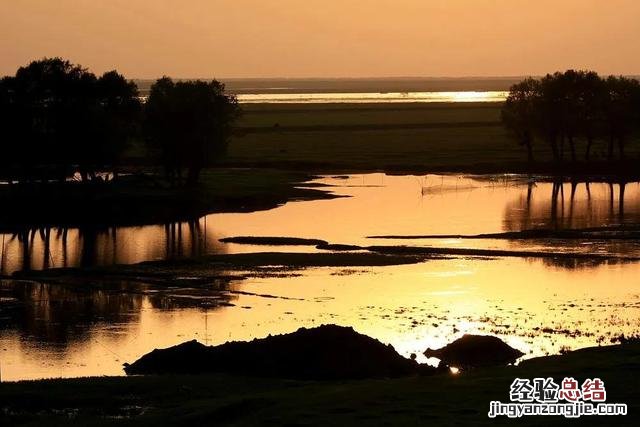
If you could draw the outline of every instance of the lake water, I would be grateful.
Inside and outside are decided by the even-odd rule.
[[[428,347],[441,346],[465,333],[491,333],[532,356],[608,342],[621,334],[630,335],[640,332],[640,262],[569,262],[555,259],[454,257],[412,265],[359,268],[311,268],[288,275],[213,283],[209,287],[160,289],[143,283],[49,285],[44,283],[3,280],[0,289],[0,368],[3,380],[50,377],[123,374],[120,366],[157,347],[166,347],[194,338],[209,344],[248,339],[324,323],[351,325],[358,331],[390,344],[403,354],[420,353]],[[586,241],[523,241],[444,239],[383,240],[366,238],[374,235],[475,234],[537,228],[586,228],[640,223],[640,186],[596,183],[554,187],[552,183],[530,181],[522,177],[475,178],[455,176],[394,176],[370,174],[317,179],[343,198],[289,203],[272,210],[239,214],[214,214],[186,223],[102,230],[50,229],[2,235],[2,268],[5,273],[25,268],[123,263],[201,254],[270,251],[315,251],[307,247],[267,247],[219,243],[221,237],[244,235],[322,238],[333,243],[472,247],[586,252],[640,257],[638,242]]]
[[[309,103],[313,104],[330,103],[453,103],[476,102],[504,102],[508,95],[508,91],[446,91],[442,92],[393,92],[327,93],[272,93],[250,94],[237,94],[239,103]]]
[[[451,91],[407,92],[304,92],[278,92],[276,88],[272,88],[273,92],[265,93],[241,93],[236,95],[240,104],[335,104],[347,103],[351,104],[390,103],[468,103],[472,102],[487,103],[504,102],[509,95],[509,91]],[[147,100],[148,95],[141,95],[142,102]]]

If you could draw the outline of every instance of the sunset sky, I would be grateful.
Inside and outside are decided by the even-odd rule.
[[[634,0],[137,0],[0,0],[0,75],[13,74],[18,66],[45,56],[61,56],[99,72],[115,68],[131,78],[154,78],[164,74],[176,77],[357,77],[426,76],[507,76],[537,74],[568,68],[589,68],[605,74],[640,74],[640,1]]]

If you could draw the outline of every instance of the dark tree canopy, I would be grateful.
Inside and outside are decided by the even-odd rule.
[[[105,165],[118,165],[120,156],[127,147],[131,137],[139,134],[139,122],[142,110],[137,87],[134,83],[127,80],[115,71],[110,71],[103,74],[97,81],[97,94],[99,109],[99,114],[95,115],[97,122],[93,128],[95,132],[94,137],[96,142],[93,163]]]
[[[606,81],[606,95],[604,101],[604,114],[605,128],[610,138],[609,157],[613,157],[613,145],[615,140],[617,142],[619,151],[621,158],[624,158],[624,149],[628,139],[633,132],[637,130],[640,123],[640,83],[638,80],[621,77],[609,77]]]
[[[20,181],[40,180],[44,182],[53,178],[61,180],[76,172],[80,172],[84,178],[94,176],[98,170],[115,165],[127,142],[134,132],[140,105],[136,86],[114,71],[105,74],[99,78],[84,68],[59,58],[37,60],[24,67],[19,68],[14,77],[5,77],[0,85],[0,105],[3,131],[1,141],[5,169],[9,169],[10,178]]]
[[[526,147],[529,161],[533,161],[534,157],[533,152],[533,147],[534,133],[536,130],[536,106],[538,102],[537,98],[539,91],[539,81],[529,78],[513,86],[502,110],[502,119],[505,127],[515,135],[519,143]]]
[[[225,152],[234,121],[238,116],[240,111],[235,96],[225,94],[225,86],[215,80],[210,82],[198,81],[173,81],[167,76],[155,82],[151,88],[150,95],[145,106],[145,120],[144,124],[145,134],[151,144],[161,150],[164,164],[167,174],[172,180],[176,177],[180,180],[182,168],[188,169],[187,184],[195,184],[198,179],[201,169],[212,164]]]
[[[46,183],[55,178],[62,182],[77,172],[86,181],[94,181],[99,171],[113,171],[115,176],[122,155],[130,141],[144,130],[144,137],[162,153],[162,161],[169,177],[180,179],[182,169],[188,170],[187,184],[197,183],[201,169],[212,164],[225,152],[234,121],[240,112],[235,96],[225,94],[225,86],[218,82],[191,81],[175,82],[166,77],[158,80],[152,87],[148,101],[143,108],[136,85],[126,79],[116,71],[109,71],[100,76],[60,58],[45,58],[18,69],[15,76],[0,79],[0,147],[2,154],[0,161],[0,174],[9,181]]]
[[[563,73],[549,74],[539,80],[530,78],[511,87],[509,96],[502,110],[502,118],[504,126],[515,135],[519,143],[527,148],[529,161],[533,161],[533,141],[539,139],[548,144],[556,161],[562,161],[565,157],[565,146],[568,145],[571,161],[577,161],[577,144],[583,141],[585,145],[585,160],[590,160],[593,143],[597,140],[606,141],[608,146],[608,158],[613,160],[615,147],[617,145],[620,159],[625,159],[625,147],[632,135],[640,130],[640,82],[634,79],[619,77],[602,78],[592,71],[579,71],[569,70]]]

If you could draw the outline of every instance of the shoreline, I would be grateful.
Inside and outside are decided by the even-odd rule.
[[[419,166],[380,168],[355,167],[343,168],[331,165],[310,164],[293,167],[289,163],[228,164],[223,167],[207,169],[204,175],[209,176],[195,188],[169,187],[158,176],[148,175],[124,176],[115,183],[98,184],[103,187],[92,193],[95,188],[79,183],[68,183],[61,188],[53,182],[48,189],[37,187],[15,191],[5,185],[0,187],[0,199],[7,208],[0,212],[0,232],[16,233],[25,230],[53,227],[103,229],[115,227],[152,225],[191,221],[214,213],[246,213],[272,209],[292,201],[324,200],[340,197],[331,193],[331,187],[308,184],[311,179],[321,176],[382,173],[390,175],[425,175],[430,174],[467,176],[478,179],[528,177],[530,182],[579,183],[605,183],[621,185],[640,181],[640,172],[631,161],[621,165],[606,164],[597,171],[583,171],[577,164],[572,173],[558,171],[556,165],[542,164],[532,169],[525,165],[507,168],[497,165],[480,165],[459,168],[439,167],[426,169]],[[229,182],[230,188],[224,188]]]
[[[297,171],[262,169],[258,173],[242,168],[217,168],[205,170],[201,184],[194,188],[169,186],[159,175],[126,175],[113,182],[99,184],[97,189],[92,184],[66,183],[62,188],[56,183],[52,183],[46,188],[38,187],[13,189],[6,185],[0,187],[0,200],[7,208],[0,212],[0,231],[12,232],[46,227],[107,229],[118,226],[137,226],[192,221],[209,214],[218,213],[241,213],[272,209],[293,200],[320,200],[338,197],[320,187],[305,186],[304,183],[314,178],[313,174]]]

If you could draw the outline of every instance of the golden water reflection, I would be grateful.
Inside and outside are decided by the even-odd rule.
[[[108,227],[103,229],[87,228],[58,228],[54,227],[27,229],[1,235],[0,272],[7,273],[23,270],[102,265],[129,264],[153,260],[163,260],[181,257],[192,257],[212,253],[225,253],[225,246],[218,241],[220,237],[207,223],[207,216],[194,221],[134,227]]]
[[[0,365],[3,380],[50,377],[122,374],[121,363],[132,361],[154,348],[170,346],[194,338],[209,344],[260,337],[324,323],[345,324],[392,345],[404,355],[443,345],[464,333],[488,333],[498,335],[530,356],[609,342],[618,335],[640,332],[640,263],[620,263],[613,260],[594,262],[559,260],[453,258],[414,265],[348,269],[322,268],[306,269],[301,276],[251,278],[244,281],[218,280],[203,287],[159,289],[150,284],[89,282],[58,285],[4,280],[0,287]],[[6,273],[26,268],[123,263],[207,254],[281,250],[314,251],[308,247],[265,247],[219,243],[218,238],[241,235],[310,237],[351,245],[392,244],[568,251],[640,257],[640,245],[633,241],[511,241],[490,239],[472,240],[455,238],[394,240],[368,239],[370,235],[478,234],[534,228],[577,228],[640,224],[640,186],[636,183],[555,184],[518,177],[483,179],[455,176],[394,176],[370,174],[366,175],[326,177],[316,180],[344,198],[290,203],[272,210],[238,214],[213,214],[191,222],[100,230],[50,229],[21,231],[2,235],[2,269]],[[247,292],[288,298],[264,298]]]
[[[504,102],[508,95],[508,91],[451,91],[447,92],[390,92],[332,93],[277,93],[255,94],[237,94],[239,103],[294,103],[298,104],[347,103],[453,103],[476,102]]]
[[[495,248],[543,249],[622,254],[640,254],[640,244],[632,242],[608,242],[598,241],[566,242],[483,240],[440,239],[395,240],[367,239],[372,235],[477,234],[537,228],[561,229],[640,224],[640,183],[599,183],[559,184],[529,181],[525,176],[497,177],[491,180],[457,176],[434,175],[420,176],[390,176],[383,173],[320,178],[312,183],[329,185],[328,190],[346,197],[328,200],[292,202],[271,210],[248,213],[214,214],[187,222],[136,227],[114,227],[102,230],[88,229],[51,229],[18,230],[12,233],[0,234],[0,272],[7,274],[17,270],[87,265],[104,265],[166,259],[216,253],[253,252],[266,249],[262,247],[219,243],[219,238],[239,235],[304,237],[324,239],[334,243],[365,245],[386,245],[390,244]],[[268,250],[307,251],[312,249],[301,247],[287,247]]]
[[[299,327],[331,323],[353,326],[356,330],[393,345],[401,354],[420,353],[428,347],[441,346],[465,333],[488,333],[500,336],[512,345],[526,352],[528,357],[604,343],[621,334],[630,335],[640,332],[640,264],[601,265],[594,269],[570,270],[550,267],[541,262],[519,259],[453,259],[431,261],[416,265],[351,269],[317,268],[306,270],[302,276],[259,278],[241,282],[212,284],[204,289],[174,289],[162,292],[149,285],[123,284],[115,289],[84,286],[66,287],[10,282],[2,283],[2,301],[11,311],[3,311],[0,332],[0,355],[4,380],[61,376],[120,375],[122,362],[130,362],[156,347],[167,347],[193,338],[211,344],[262,337],[269,334],[291,332]],[[246,293],[267,294],[282,298],[267,298]],[[196,294],[202,298],[179,298]]]

